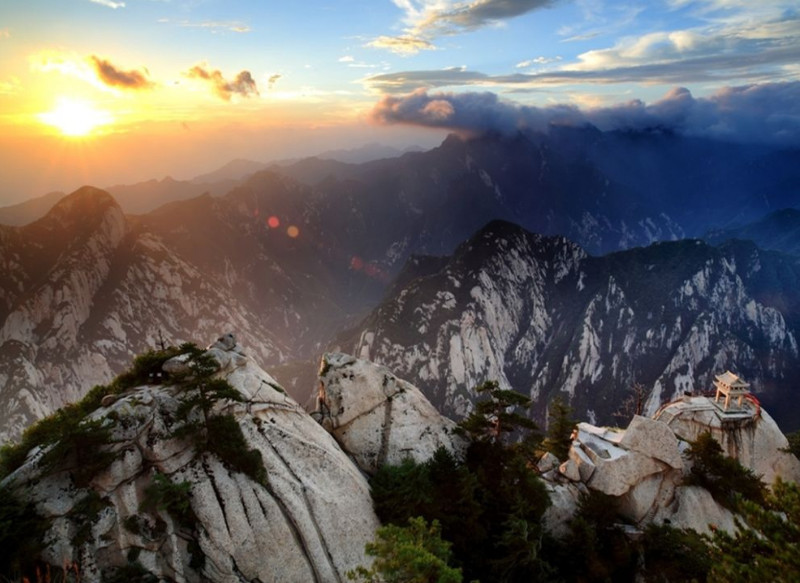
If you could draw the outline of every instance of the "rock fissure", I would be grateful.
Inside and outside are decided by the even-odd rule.
[[[209,467],[206,459],[202,460],[201,464],[214,494],[220,509],[227,533],[232,538],[230,527],[226,511],[226,505],[215,479],[213,470]],[[204,457],[211,454],[203,454]]]
[[[323,581],[319,572],[318,568],[313,560],[306,540],[302,532],[285,503],[269,484],[266,488],[276,503],[284,519],[310,568],[314,578],[314,583],[322,583]]]
[[[391,435],[392,419],[392,405],[393,401],[392,397],[388,397],[384,404],[384,416],[383,425],[381,433],[381,440],[377,458],[377,466],[380,467],[385,465],[389,449],[389,444]]]
[[[299,486],[306,511],[316,533],[318,540],[321,545],[330,566],[332,572],[335,575],[337,582],[341,583],[341,579],[334,563],[331,553],[316,517],[312,504],[308,497],[307,490],[302,480],[297,474],[286,459],[273,444],[270,444],[275,455],[280,459],[284,466]]]

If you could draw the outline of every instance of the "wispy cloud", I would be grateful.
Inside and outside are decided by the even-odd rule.
[[[100,5],[108,7],[114,9],[121,8],[125,8],[126,5],[125,2],[118,2],[111,0],[90,0],[90,2]]]
[[[235,95],[246,97],[259,94],[257,89],[257,85],[250,72],[246,70],[240,71],[233,81],[227,81],[220,70],[211,70],[204,63],[193,67],[184,73],[186,77],[203,81],[209,83],[218,97],[228,101]]]
[[[147,70],[142,71],[134,70],[125,71],[117,67],[107,60],[93,55],[88,58],[93,65],[97,76],[105,85],[126,89],[148,89],[153,87],[154,83],[147,78],[149,74]]]
[[[522,130],[544,131],[552,124],[582,125],[591,124],[605,130],[624,130],[669,129],[683,134],[735,141],[769,143],[795,147],[800,146],[800,82],[753,84],[723,88],[707,98],[695,98],[688,89],[680,87],[672,89],[661,99],[651,104],[636,100],[607,107],[580,109],[573,105],[564,104],[545,107],[532,107],[501,100],[493,93],[430,93],[420,90],[403,97],[385,96],[372,110],[372,120],[382,124],[403,124],[442,128],[471,133],[494,131],[510,133]]]
[[[457,34],[496,24],[553,4],[555,0],[474,0],[470,2],[444,2],[433,0],[420,0],[415,8],[412,2],[403,1],[399,3],[408,7],[407,17],[418,32],[435,36]]]
[[[432,50],[436,48],[433,41],[438,37],[465,33],[489,26],[497,26],[508,20],[551,5],[560,0],[473,0],[469,1],[451,0],[392,0],[404,13],[402,24],[403,32],[399,35],[378,37],[365,45],[374,48],[387,49],[397,54],[406,55],[415,54],[423,50]]]
[[[0,81],[0,96],[5,96],[18,94],[22,91],[22,86],[19,78],[12,76],[6,81]]]
[[[159,20],[160,23],[173,23],[178,26],[184,28],[193,28],[209,30],[213,35],[220,32],[249,33],[253,29],[246,23],[239,21],[195,21],[183,20],[175,22],[165,18]]]
[[[491,75],[474,72],[453,73],[439,70],[401,71],[368,77],[362,81],[369,89],[386,93],[406,93],[419,89],[430,89],[459,86],[506,87],[510,89],[539,89],[547,86],[639,83],[660,84],[715,83],[742,84],[767,81],[800,79],[796,65],[800,60],[800,45],[797,41],[797,32],[800,27],[800,14],[786,13],[779,19],[762,22],[743,22],[719,27],[712,32],[704,29],[692,29],[652,32],[640,36],[623,38],[611,47],[584,52],[574,60],[545,70]],[[534,59],[516,64],[518,69],[545,61]]]
[[[347,55],[340,57],[337,62],[347,63],[354,62],[355,58],[351,55]]]
[[[396,54],[405,55],[412,55],[424,50],[436,50],[435,45],[422,37],[410,35],[403,35],[399,36],[380,36],[369,42],[365,46],[373,48],[386,49]]]
[[[0,29],[0,39],[7,39],[11,37],[10,29],[6,28],[2,28],[4,29]]]
[[[551,57],[545,57],[542,56],[520,62],[515,65],[516,68],[527,68],[531,67],[535,65],[543,65],[555,62],[561,61],[563,57],[559,56]]]
[[[271,89],[273,88],[275,84],[282,76],[281,74],[274,74],[268,77],[268,88]]]
[[[72,53],[54,50],[43,50],[29,56],[29,62],[32,70],[44,73],[55,72],[84,81],[99,89],[113,92],[119,89],[130,89],[134,90],[149,89],[156,85],[149,78],[149,74],[146,68],[139,70],[124,70],[113,64],[107,59],[94,55],[83,57]]]

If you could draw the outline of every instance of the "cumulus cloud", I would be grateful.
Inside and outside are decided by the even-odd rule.
[[[424,50],[435,50],[436,48],[434,44],[418,36],[410,35],[402,35],[400,36],[380,36],[366,44],[367,47],[385,49],[389,50],[394,53],[404,55],[412,55]]]
[[[233,81],[226,81],[220,70],[210,70],[204,65],[196,65],[188,71],[184,73],[188,78],[197,79],[207,82],[211,85],[215,93],[221,98],[229,102],[234,95],[239,95],[245,97],[253,95],[258,95],[257,85],[250,72],[246,70],[241,71]]]
[[[443,93],[429,94],[423,89],[403,97],[386,96],[373,108],[372,119],[380,124],[405,124],[441,128],[472,134],[493,131],[511,133],[522,130],[544,131],[552,125],[580,125],[591,124],[603,130],[670,130],[686,135],[709,137],[733,141],[766,143],[800,147],[800,82],[755,84],[723,88],[709,97],[695,98],[688,89],[680,87],[672,89],[661,99],[650,104],[637,100],[608,107],[580,109],[572,105],[559,105],[544,107],[526,106],[499,99],[494,93]]]
[[[100,5],[108,7],[113,9],[122,8],[126,7],[125,2],[118,2],[111,0],[90,0],[90,2]]]
[[[108,86],[126,89],[149,89],[154,85],[148,78],[148,74],[147,70],[141,71],[133,70],[125,71],[118,68],[107,60],[91,55],[89,59],[99,80]]]

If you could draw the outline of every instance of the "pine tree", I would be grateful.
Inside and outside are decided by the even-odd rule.
[[[800,485],[779,481],[774,485],[772,493],[766,495],[766,505],[743,499],[737,508],[744,520],[737,520],[738,529],[734,537],[722,530],[716,531],[711,539],[713,547],[713,564],[708,580],[732,583],[759,581],[768,581],[776,583],[787,583],[800,581],[800,515]]]
[[[438,521],[434,520],[430,525],[421,517],[409,519],[407,526],[389,525],[379,528],[374,541],[366,545],[366,554],[376,558],[370,570],[362,566],[348,573],[348,579],[370,583],[461,583],[462,579],[461,571],[447,565],[450,555],[450,543],[441,540],[441,531]]]
[[[550,403],[548,415],[548,425],[547,436],[542,444],[542,448],[556,456],[560,460],[565,460],[568,456],[569,449],[572,442],[572,433],[576,424],[572,417],[572,409],[561,396],[556,396]]]

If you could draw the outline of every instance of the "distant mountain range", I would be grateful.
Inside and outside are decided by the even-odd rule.
[[[606,420],[631,381],[657,383],[662,401],[691,381],[704,387],[712,370],[728,363],[760,383],[765,395],[784,395],[796,358],[796,317],[793,311],[798,297],[793,260],[738,243],[717,248],[695,241],[591,258],[663,240],[673,240],[756,221],[767,213],[800,205],[800,152],[732,145],[665,134],[602,133],[592,129],[555,128],[549,134],[488,135],[468,140],[452,136],[431,150],[357,164],[314,158],[255,172],[244,179],[232,170],[248,172],[247,162],[230,167],[218,176],[223,194],[195,196],[209,185],[165,180],[103,190],[86,187],[62,199],[40,219],[23,227],[0,227],[0,405],[8,412],[4,435],[14,435],[28,422],[85,392],[93,383],[107,382],[132,356],[158,344],[209,337],[233,330],[267,367],[279,367],[288,376],[278,379],[302,400],[313,388],[313,362],[334,336],[354,326],[386,297],[386,301],[363,327],[385,340],[369,342],[352,337],[347,342],[372,356],[410,368],[409,376],[422,387],[437,374],[430,396],[452,414],[465,410],[469,384],[488,371],[507,383],[541,398],[564,388],[578,408]],[[477,318],[491,318],[492,309],[514,304],[496,331],[499,336],[480,340],[483,365],[445,368],[435,322],[422,318],[429,305],[438,323],[451,322],[449,309],[463,310],[474,288],[488,299],[470,308]],[[457,273],[460,282],[477,275],[516,283],[496,290],[484,282],[464,283],[460,292],[440,273],[464,258],[468,245],[483,249],[481,258],[469,255],[469,269]],[[380,317],[419,281],[435,282],[435,286],[414,292],[419,311],[404,315],[390,328]],[[561,237],[552,239],[493,222],[502,233],[488,247],[473,242],[456,248],[494,219],[516,223],[528,231]],[[479,258],[505,266],[496,272],[480,266]],[[769,357],[756,350],[759,343],[769,347]],[[727,313],[727,292],[737,296]],[[128,210],[135,202],[150,212]],[[611,340],[598,331],[617,330]],[[496,257],[492,245],[507,250]]]
[[[662,403],[678,398],[684,391],[703,392],[712,389],[713,376],[731,368],[748,381],[776,418],[788,428],[800,428],[800,408],[796,386],[800,373],[798,342],[800,333],[800,258],[760,250],[750,242],[730,242],[715,248],[696,239],[662,243],[594,258],[565,238],[536,235],[508,222],[494,221],[472,237],[447,258],[416,258],[409,263],[401,281],[361,325],[339,338],[336,347],[384,365],[421,388],[438,408],[455,419],[467,414],[476,397],[474,387],[486,380],[499,380],[501,387],[527,393],[533,400],[535,418],[545,424],[547,402],[561,394],[575,409],[576,417],[607,425],[620,421],[613,416],[637,382],[647,389],[646,413],[653,414]]]
[[[732,239],[751,240],[763,249],[780,251],[789,254],[800,255],[800,210],[792,208],[786,208],[769,214],[760,220],[744,225],[710,231],[703,238],[710,243],[717,244]]]

